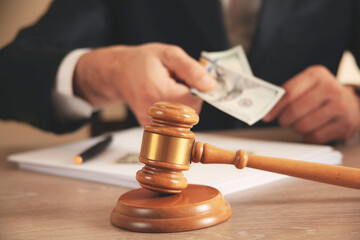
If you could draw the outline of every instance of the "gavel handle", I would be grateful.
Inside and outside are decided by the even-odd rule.
[[[300,178],[346,187],[360,189],[360,169],[341,166],[337,166],[317,163],[286,159],[247,154],[245,151],[241,150],[234,152],[215,147],[209,144],[203,144],[199,142],[196,142],[193,147],[192,156],[192,162],[199,162],[207,164],[215,163],[226,164],[232,164],[240,169],[247,167],[258,169]]]

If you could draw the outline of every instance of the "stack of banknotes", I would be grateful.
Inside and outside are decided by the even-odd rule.
[[[228,50],[219,52],[202,52],[200,62],[213,77],[217,79],[217,87],[212,91],[204,93],[192,88],[191,92],[210,104],[228,114],[250,125],[252,125],[264,117],[275,105],[285,93],[284,89],[258,78],[254,77],[245,53],[241,46],[237,46]]]

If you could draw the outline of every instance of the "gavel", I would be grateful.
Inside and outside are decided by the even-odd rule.
[[[209,144],[199,142],[195,142],[195,134],[189,130],[199,121],[199,117],[193,108],[177,103],[159,102],[148,108],[148,114],[152,119],[152,124],[144,127],[144,131],[139,159],[145,166],[136,174],[136,178],[142,187],[157,192],[165,194],[172,194],[179,193],[187,187],[187,181],[182,172],[189,169],[191,162],[209,164],[233,164],[239,169],[248,167],[315,181],[346,187],[360,189],[360,169],[294,160],[270,157],[247,154],[244,150],[239,150],[234,152],[215,147]]]

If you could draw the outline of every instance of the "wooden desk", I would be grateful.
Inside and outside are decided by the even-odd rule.
[[[8,154],[24,150],[14,142],[12,148],[8,142],[6,149],[0,148],[0,239],[154,239],[270,239],[310,239],[343,240],[360,239],[360,191],[292,178],[230,195],[226,197],[233,209],[233,215],[228,221],[213,227],[194,231],[166,234],[146,234],[129,232],[112,226],[109,222],[109,216],[119,196],[130,189],[114,186],[18,170],[16,164],[7,162],[5,158]],[[229,134],[238,136],[265,139],[298,141],[297,137],[288,131],[279,129],[254,129],[252,130],[240,130]],[[336,146],[344,155],[344,165],[355,167],[360,167],[360,143]],[[34,148],[38,146],[35,140]]]

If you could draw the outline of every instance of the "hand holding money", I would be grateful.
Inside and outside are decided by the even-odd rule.
[[[142,125],[147,125],[150,121],[147,115],[147,110],[150,105],[158,101],[167,101],[180,102],[193,108],[199,112],[202,104],[202,100],[191,95],[189,87],[193,87],[205,92],[210,90],[215,87],[216,82],[197,61],[190,57],[185,51],[178,47],[171,45],[155,43],[136,46],[113,46],[95,49],[83,55],[77,63],[74,76],[74,91],[76,95],[84,99],[94,107],[99,107],[119,101],[125,101],[135,115],[138,121]]]

